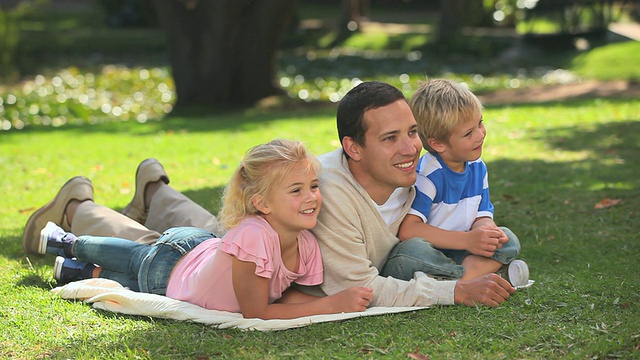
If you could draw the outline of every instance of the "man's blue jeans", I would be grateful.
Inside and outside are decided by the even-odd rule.
[[[461,278],[464,272],[464,268],[461,264],[463,259],[470,254],[468,251],[460,250],[444,250],[435,248],[432,244],[425,240],[420,238],[411,238],[399,243],[392,249],[384,266],[380,272],[380,275],[405,280],[412,280],[415,272],[420,271],[428,275],[452,279],[457,279]],[[505,227],[501,227],[510,240],[506,243],[501,248],[496,250],[491,258],[503,264],[507,264],[516,258],[519,253],[521,248],[519,240],[513,232]]]
[[[72,252],[78,260],[99,265],[101,269],[99,277],[113,280],[132,290],[141,292],[165,295],[170,274],[177,262],[188,252],[204,241],[216,236],[210,232],[202,229],[191,227],[179,227],[166,230],[154,245],[136,243],[129,240],[114,237],[80,236],[73,245]]]

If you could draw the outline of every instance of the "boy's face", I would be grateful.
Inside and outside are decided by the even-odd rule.
[[[350,169],[357,180],[377,203],[384,203],[396,188],[412,186],[416,179],[416,166],[422,148],[422,144],[417,134],[417,125],[410,108],[405,100],[399,100],[386,106],[366,111],[363,117],[366,126],[365,141],[365,146],[353,144],[355,153],[351,153]]]
[[[482,154],[482,147],[486,134],[486,130],[483,123],[482,115],[481,113],[465,119],[454,128],[448,141],[442,144],[442,150],[437,150],[444,161],[453,171],[464,171],[464,163],[470,161],[474,161],[480,158]]]

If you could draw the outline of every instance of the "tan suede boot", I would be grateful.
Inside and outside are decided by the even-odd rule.
[[[68,203],[73,200],[77,200],[82,201],[89,200],[93,201],[94,196],[92,182],[84,176],[76,176],[67,181],[61,188],[56,196],[48,203],[34,212],[28,220],[25,226],[22,243],[26,253],[31,254],[37,254],[39,245],[40,232],[46,225],[50,221],[60,226],[66,231],[70,231],[70,225],[67,220],[65,211]]]
[[[144,225],[146,221],[148,213],[148,209],[145,203],[145,192],[148,184],[154,182],[161,180],[166,184],[169,184],[169,178],[162,165],[159,161],[153,158],[149,158],[141,162],[137,169],[135,183],[136,187],[133,199],[122,211],[122,214]]]

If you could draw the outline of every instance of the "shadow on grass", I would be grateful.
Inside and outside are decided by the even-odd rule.
[[[44,280],[43,277],[36,274],[28,274],[23,276],[18,280],[16,284],[17,286],[36,287],[47,290],[51,289],[52,284]]]
[[[623,122],[613,122],[585,127],[579,126],[538,130],[533,137],[543,141],[551,148],[566,151],[586,153],[583,160],[564,162],[542,161],[523,161],[499,160],[488,163],[491,173],[492,201],[498,201],[496,190],[506,191],[508,187],[523,188],[544,198],[555,196],[565,197],[573,194],[589,195],[595,193],[609,192],[633,194],[637,196],[640,189],[640,168],[635,165],[640,151],[640,120],[632,120]]]
[[[612,122],[590,127],[555,128],[550,130],[541,130],[534,136],[547,143],[550,148],[566,151],[585,153],[583,160],[573,161],[534,160],[528,161],[497,160],[488,163],[491,179],[491,198],[496,208],[496,220],[498,224],[509,227],[519,236],[523,249],[522,255],[538,273],[535,277],[543,277],[547,274],[557,273],[559,268],[569,274],[576,273],[575,264],[586,263],[610,276],[623,276],[628,266],[632,266],[640,251],[635,237],[639,215],[637,205],[640,201],[640,167],[635,165],[640,151],[640,121]],[[622,200],[619,204],[601,210],[595,206],[604,199]],[[603,249],[607,249],[607,256],[601,256]],[[617,259],[616,265],[611,265],[611,259]]]
[[[543,139],[552,147],[565,151],[580,151],[589,150],[594,157],[605,158],[618,155],[624,158],[629,166],[633,166],[632,161],[640,150],[640,118],[622,122],[612,122],[599,125],[592,129],[586,130],[574,127],[556,128],[544,132],[536,138]]]

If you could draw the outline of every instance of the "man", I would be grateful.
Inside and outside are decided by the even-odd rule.
[[[378,82],[364,82],[347,93],[339,105],[337,113],[338,134],[343,148],[319,157],[324,168],[319,177],[325,205],[318,218],[318,224],[313,230],[320,243],[325,269],[325,278],[321,287],[326,294],[333,294],[352,286],[372,287],[374,296],[371,306],[425,306],[437,304],[482,304],[495,307],[506,300],[516,289],[495,273],[467,281],[438,281],[418,272],[410,282],[379,275],[389,253],[399,242],[396,236],[400,224],[407,213],[415,196],[416,167],[422,147],[417,131],[417,125],[410,108],[401,92],[391,85]]]
[[[370,306],[425,306],[437,304],[455,304],[497,306],[508,298],[515,290],[507,281],[494,274],[467,281],[437,281],[420,273],[411,282],[380,276],[379,271],[383,266],[389,252],[399,242],[396,236],[399,225],[409,209],[415,193],[412,187],[416,178],[415,168],[422,146],[417,134],[417,126],[407,102],[399,90],[388,84],[377,82],[365,82],[352,89],[339,104],[337,117],[338,133],[343,147],[320,157],[323,168],[320,178],[325,205],[319,216],[319,224],[314,230],[322,249],[325,277],[322,289],[326,294],[333,294],[352,286],[373,287],[374,299]],[[89,180],[78,176],[67,182],[52,201],[35,212],[27,222],[23,239],[23,246],[27,252],[36,253],[39,232],[49,220],[76,234],[109,235],[152,244],[166,228],[177,226],[195,226],[204,228],[220,236],[224,233],[215,217],[198,205],[169,186],[169,178],[161,164],[153,159],[147,159],[140,164],[136,174],[136,190],[133,200],[123,211],[126,216],[93,202],[93,190]]]

